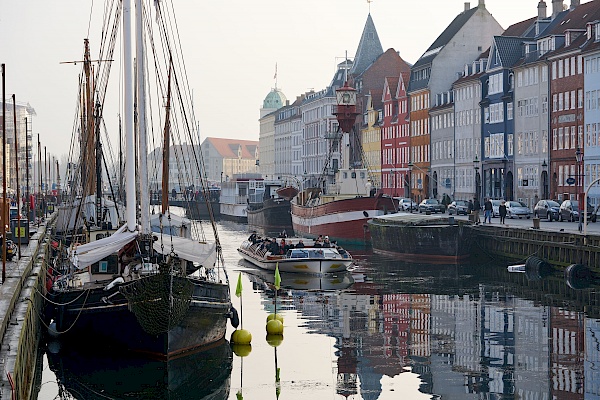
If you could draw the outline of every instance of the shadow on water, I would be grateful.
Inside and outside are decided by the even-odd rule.
[[[53,341],[48,342],[46,353],[50,370],[55,373],[59,389],[57,398],[85,400],[105,399],[227,399],[230,389],[230,378],[232,366],[232,352],[229,344],[225,339],[210,348],[166,361],[150,360],[139,355],[119,351],[109,348],[75,348]]]

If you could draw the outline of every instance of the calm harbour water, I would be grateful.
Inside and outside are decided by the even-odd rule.
[[[233,295],[238,277],[242,273],[243,294],[241,298],[233,297],[234,306],[242,313],[243,327],[253,334],[251,352],[242,358],[235,353],[230,365],[228,343],[197,357],[186,357],[171,366],[180,374],[168,382],[173,391],[169,394],[155,390],[163,376],[156,365],[120,355],[61,349],[57,352],[53,343],[41,344],[44,355],[38,399],[211,399],[411,399],[600,399],[600,317],[597,286],[574,289],[566,284],[562,276],[541,277],[506,273],[506,263],[464,266],[416,265],[354,249],[356,265],[350,273],[321,278],[282,273],[282,288],[277,295],[277,309],[285,318],[283,340],[280,344],[266,341],[265,320],[275,307],[272,276],[254,268],[239,257],[236,248],[248,235],[245,225],[220,222],[219,227]],[[233,330],[229,326],[227,340]]]

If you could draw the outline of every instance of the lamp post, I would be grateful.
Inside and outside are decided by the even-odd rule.
[[[582,216],[582,212],[587,216],[587,212],[585,208],[581,209],[583,208],[585,203],[585,199],[579,199],[579,193],[581,174],[580,167],[581,169],[581,164],[583,160],[583,154],[580,148],[578,147],[575,152],[576,162],[577,163],[576,168],[577,168],[576,173],[576,184],[575,184],[579,207],[578,229],[581,233],[582,229],[582,223],[583,219]]]
[[[414,165],[412,162],[411,160],[407,165],[409,169],[409,197],[411,201],[409,209],[410,211],[411,214],[413,210],[413,206],[414,200],[413,202],[412,183],[412,169]]]
[[[543,170],[542,174],[543,178],[543,185],[542,198],[544,199],[548,199],[549,195],[548,194],[548,177],[546,169],[547,169],[548,165],[546,161],[546,159],[544,159],[542,164],[541,165],[541,166]]]
[[[479,161],[476,153],[474,161],[473,159],[473,161],[475,173],[474,179],[475,193],[475,198],[480,201],[479,182]]]

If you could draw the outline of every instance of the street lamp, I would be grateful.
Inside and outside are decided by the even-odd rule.
[[[543,180],[543,189],[542,198],[544,199],[548,199],[549,195],[548,194],[548,178],[547,169],[548,165],[546,161],[546,159],[544,159],[542,164],[541,165],[541,166],[543,170],[542,174]]]
[[[409,169],[409,197],[411,202],[409,208],[411,214],[413,210],[413,202],[412,183],[412,169],[414,165],[411,160],[407,165]]]
[[[579,199],[579,191],[581,174],[580,172],[581,164],[583,160],[583,154],[579,146],[576,150],[575,155],[577,165],[576,166],[577,170],[576,171],[576,186],[575,184],[576,192],[576,198],[578,198],[579,209],[578,228],[581,233],[582,229],[582,223],[583,219],[582,216],[582,212],[587,215],[587,210],[581,208],[584,206],[584,199]]]
[[[480,201],[479,182],[479,161],[476,153],[474,161],[473,159],[473,161],[475,173],[474,179],[475,193],[475,198]]]

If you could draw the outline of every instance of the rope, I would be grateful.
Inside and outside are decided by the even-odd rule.
[[[64,334],[70,331],[74,326],[77,322],[80,317],[87,302],[87,300],[91,291],[89,288],[86,292],[87,294],[77,316],[71,325],[65,330],[60,332],[55,330],[58,334]],[[50,327],[44,320],[44,319],[39,312],[35,306],[34,302],[30,299],[32,298],[27,298],[26,300],[31,302],[32,305],[38,317],[44,326],[48,329],[50,329]]]

